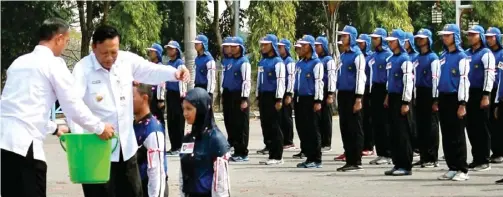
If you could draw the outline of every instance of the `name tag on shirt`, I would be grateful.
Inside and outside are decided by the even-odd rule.
[[[375,63],[375,59],[373,57],[370,61],[369,59],[369,66],[371,66]]]
[[[191,143],[183,143],[181,148],[180,153],[186,154],[190,154],[193,153],[194,148],[194,144],[193,142]]]
[[[440,59],[439,63],[440,65],[444,65],[446,60],[444,59],[446,58],[441,58],[443,59]]]
[[[416,68],[419,64],[420,63],[416,60],[415,62],[414,60],[413,67]]]
[[[262,66],[259,66],[258,68],[258,72],[264,72],[264,70]]]
[[[390,63],[387,63],[386,68],[387,69],[391,69],[392,67],[391,61]]]
[[[99,80],[95,80],[97,81],[92,81],[92,84],[100,84],[102,82]]]
[[[503,69],[503,61],[500,61],[498,65],[498,68]]]

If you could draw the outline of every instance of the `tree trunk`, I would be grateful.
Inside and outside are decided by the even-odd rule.
[[[213,25],[213,30],[216,36],[217,44],[219,47],[219,51],[220,59],[222,59],[223,55],[223,51],[221,46],[223,41],[222,42],[222,38],[219,27],[219,5],[218,1],[214,1],[213,14],[214,12],[212,27]],[[220,104],[221,96],[220,85],[221,77],[220,73],[222,68],[220,65],[220,61],[216,61],[217,70],[216,77],[217,85],[215,90],[216,92],[216,97],[214,100],[214,104],[215,108],[216,110],[218,105],[218,111],[222,109]]]
[[[89,47],[84,43],[89,43],[88,31],[89,31],[87,27],[85,15],[85,13],[84,4],[87,2],[81,1],[77,1],[77,5],[79,14],[79,19],[81,31],[81,47],[80,54],[81,58],[85,57],[89,52]]]
[[[101,22],[102,25],[107,24],[108,14],[110,6],[110,1],[105,1],[104,4],[103,12],[103,16]]]

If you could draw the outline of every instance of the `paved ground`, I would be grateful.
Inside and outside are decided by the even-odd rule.
[[[464,182],[439,181],[435,178],[445,172],[445,162],[440,168],[432,169],[413,169],[413,176],[401,177],[388,177],[383,175],[384,171],[390,168],[390,166],[376,166],[364,165],[365,171],[349,173],[336,172],[336,168],[344,163],[333,161],[333,157],[342,152],[342,148],[337,120],[334,121],[333,152],[323,154],[323,169],[298,169],[294,166],[301,161],[290,158],[295,152],[284,152],[285,164],[281,166],[260,166],[257,162],[267,157],[255,154],[256,150],[263,147],[259,121],[251,120],[250,153],[250,163],[231,164],[232,196],[243,197],[260,197],[264,196],[285,197],[412,197],[503,197],[503,185],[493,185],[494,181],[503,177],[503,164],[493,166],[491,171],[470,173],[471,180]],[[48,159],[48,197],[79,197],[83,196],[80,185],[72,184],[69,179],[65,153],[61,149],[56,137],[48,137],[45,148]],[[180,166],[178,158],[171,156],[169,161],[170,189],[171,196],[178,196],[178,178]],[[364,164],[366,164],[375,157],[364,158]],[[220,128],[225,132],[222,122],[219,122]]]

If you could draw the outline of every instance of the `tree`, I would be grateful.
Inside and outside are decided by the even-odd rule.
[[[442,23],[438,24],[432,24],[432,6],[437,2],[431,1],[410,1],[408,7],[408,11],[411,18],[413,28],[415,33],[422,28],[427,28],[432,31],[434,35],[443,28],[445,24],[455,23],[455,3],[451,1],[441,0],[439,5],[442,12]],[[433,38],[433,51],[439,52],[443,50],[442,47],[442,40],[435,36]]]
[[[496,27],[503,28],[503,1],[472,1],[472,3],[474,7],[474,14],[475,14],[474,18],[479,20],[480,24],[485,27],[495,26]]]
[[[249,17],[249,22],[250,33],[247,40],[247,50],[250,54],[249,57],[252,63],[252,66],[256,65],[260,58],[260,51],[259,40],[267,34],[271,33],[276,35],[279,39],[284,38],[294,41],[295,39],[295,26],[294,26],[296,18],[296,13],[295,6],[297,2],[277,1],[251,1],[247,13]],[[293,47],[292,48],[292,55],[293,53]]]
[[[408,13],[408,1],[389,0],[391,1],[385,1],[365,2],[361,1],[351,2],[356,4],[356,9],[355,13],[359,14],[352,14],[349,16],[350,20],[350,24],[354,24],[354,25],[359,31],[359,33],[366,33],[371,32],[377,27],[381,27],[386,29],[389,31],[396,28],[400,28],[405,31],[412,32],[413,30],[411,19]]]
[[[2,15],[1,24],[1,44],[2,42],[1,52],[2,88],[6,78],[5,75],[6,71],[12,62],[18,57],[24,54],[31,52],[38,42],[38,30],[44,20],[53,17],[61,18],[67,21],[70,21],[72,14],[66,2],[56,1],[3,1],[1,4],[1,11]]]
[[[150,46],[153,42],[159,42],[159,35],[161,27],[161,19],[157,13],[157,6],[155,2],[147,1],[125,1],[119,3],[113,7],[108,18],[107,23],[117,28],[121,34],[121,48],[139,54],[146,55],[145,48]]]
[[[108,13],[111,8],[119,2],[113,2],[107,1],[103,2],[97,1],[76,1],[77,6],[78,10],[79,20],[81,31],[81,48],[80,52],[82,57],[89,55],[89,45],[91,41],[92,35],[96,26],[100,24],[104,24],[108,18],[109,13]]]
[[[323,1],[299,1],[296,6],[295,38],[299,38],[306,34],[308,34],[316,37],[325,33],[328,28],[328,21],[324,10],[323,9]]]

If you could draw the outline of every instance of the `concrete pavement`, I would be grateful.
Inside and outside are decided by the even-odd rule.
[[[492,166],[492,170],[484,172],[470,172],[470,180],[465,182],[439,181],[435,178],[445,172],[445,162],[441,162],[441,167],[432,169],[413,169],[413,176],[397,177],[383,176],[384,171],[390,169],[391,165],[383,166],[368,165],[369,161],[376,157],[365,157],[363,163],[364,171],[358,172],[336,172],[336,168],[342,166],[344,162],[336,162],[332,159],[343,151],[339,130],[338,120],[334,119],[333,152],[323,154],[323,169],[299,169],[294,167],[300,160],[290,157],[297,152],[284,152],[285,165],[276,166],[266,166],[258,165],[259,161],[268,158],[264,155],[257,155],[255,151],[263,147],[259,120],[250,120],[250,161],[246,163],[231,163],[232,197],[261,197],[265,196],[284,197],[503,197],[503,185],[495,185],[494,181],[503,177],[503,164]],[[49,197],[79,197],[83,196],[80,185],[71,183],[68,176],[68,169],[65,152],[61,149],[58,140],[51,135],[45,142],[45,150],[48,162],[48,179],[47,188]],[[178,187],[178,178],[180,169],[179,158],[169,156],[170,196],[179,196]],[[226,134],[223,122],[218,121],[219,128]],[[472,157],[468,154],[470,163]],[[296,136],[295,143],[299,144]]]

